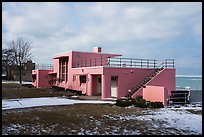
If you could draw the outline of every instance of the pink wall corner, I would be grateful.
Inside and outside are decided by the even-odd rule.
[[[53,70],[54,68],[53,72],[57,72],[57,78],[59,78],[59,59],[53,59]]]
[[[106,75],[107,79],[111,79],[111,76],[118,76],[118,87],[117,96],[119,97],[123,97],[127,96],[128,92],[128,90],[131,90],[135,88],[137,84],[143,80],[153,69],[148,69],[142,68],[144,69],[138,68],[120,68],[104,67],[104,71],[103,74]],[[110,83],[107,83],[109,89],[110,89],[111,86]],[[138,95],[142,95],[142,91],[138,93],[140,94]],[[111,92],[110,91],[110,90],[107,91]]]
[[[53,70],[33,70],[32,73],[33,74],[37,75],[36,76],[36,82],[33,82],[33,85],[37,87],[36,88],[44,87],[48,87],[49,88],[50,87],[49,82],[48,84],[49,78],[48,73],[52,71]]]
[[[38,81],[37,76],[37,70],[32,70],[32,85],[35,87],[37,87],[37,79]],[[33,79],[33,76],[35,76],[35,79]]]
[[[169,69],[164,69],[160,74],[149,82],[148,85],[153,86],[160,86],[165,87],[168,91],[168,95],[170,95],[172,90],[176,90],[176,71],[177,70],[173,69],[167,68]]]
[[[164,106],[168,106],[167,105],[168,92],[166,88],[158,86],[146,86],[146,88],[143,88],[143,99],[145,99],[147,101],[155,102],[157,101],[162,102]]]
[[[136,98],[138,96],[143,96],[143,89],[145,88],[140,88],[142,89],[139,89],[136,93],[131,96],[132,98]]]
[[[72,67],[72,52],[66,52],[68,53],[63,53],[58,55],[54,57],[53,58],[53,68],[54,68],[53,72],[57,72],[57,78],[59,78],[59,61],[61,57],[67,57],[68,59],[68,72]]]
[[[84,67],[80,68],[73,68],[69,70],[69,74],[68,79],[69,82],[65,83],[67,84],[62,86],[64,86],[68,89],[70,89],[82,91],[83,95],[84,94],[90,95],[88,96],[94,95],[95,91],[92,90],[94,90],[94,86],[96,79],[95,77],[96,75],[99,76],[102,74],[102,67]],[[85,83],[80,84],[80,75],[85,75],[87,79]]]
[[[110,91],[111,92],[110,86],[111,88],[111,83],[110,85],[111,81],[111,80],[109,76],[107,75],[102,75],[102,84],[103,82],[102,87],[102,99],[109,98],[111,95]]]
[[[146,85],[149,86],[160,86],[165,87],[165,90],[167,90],[167,95],[169,96],[171,93],[171,91],[176,89],[175,71],[175,69],[165,69],[153,79]],[[136,92],[136,93],[132,95],[132,98],[135,98],[137,96],[142,96],[143,94],[143,89],[145,88],[141,88],[141,89]]]

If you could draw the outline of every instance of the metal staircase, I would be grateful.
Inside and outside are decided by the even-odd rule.
[[[165,69],[163,68],[174,68],[174,60],[172,59],[167,59],[164,61],[158,66],[145,78],[132,90],[130,90],[132,91],[128,93],[127,97],[130,98],[132,98],[130,97],[142,88],[146,88],[145,87],[147,84],[148,83],[160,73]]]

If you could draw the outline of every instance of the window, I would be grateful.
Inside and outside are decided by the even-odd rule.
[[[59,71],[60,79],[63,81],[67,81],[68,77],[67,72],[68,74],[68,58],[63,58],[59,60],[59,69],[60,73]]]
[[[36,75],[32,75],[32,81],[35,82],[36,80]]]
[[[82,75],[84,76],[80,76],[80,86],[81,84],[82,83],[86,83],[86,75]]]
[[[117,81],[118,77],[116,76],[111,76],[111,80],[113,81]]]
[[[73,75],[73,82],[76,81],[76,75]]]

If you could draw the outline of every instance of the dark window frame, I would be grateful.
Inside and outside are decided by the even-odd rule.
[[[80,86],[82,83],[86,83],[87,79],[87,76],[85,75],[81,75],[79,79],[80,79]]]

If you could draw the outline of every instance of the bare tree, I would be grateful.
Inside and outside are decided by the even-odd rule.
[[[30,60],[32,56],[31,47],[32,42],[30,42],[20,37],[15,40],[12,40],[7,43],[8,49],[12,50],[15,57],[15,64],[17,65],[19,72],[19,78],[21,85],[22,83],[22,63],[24,63],[29,60]]]
[[[14,64],[14,61],[15,57],[14,59],[14,54],[12,50],[10,49],[5,49],[7,48],[3,49],[2,50],[2,74],[4,74],[5,75],[7,80],[10,80],[9,74],[9,70],[10,66]]]

